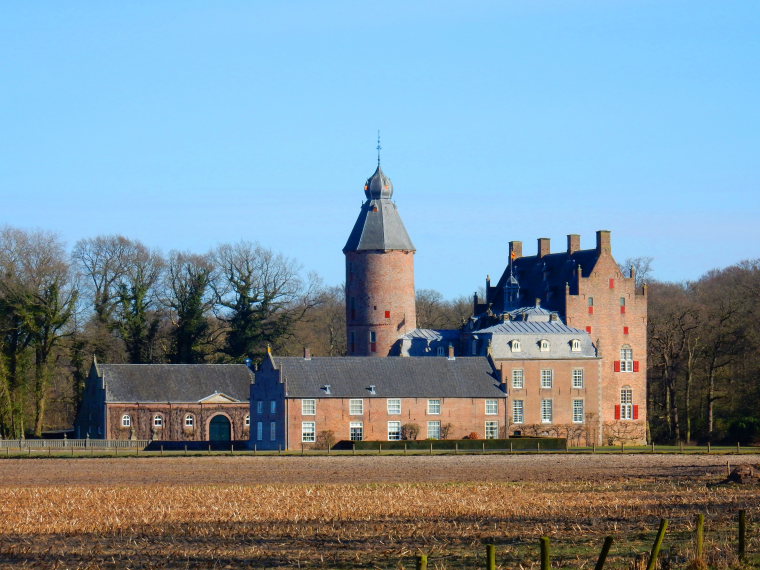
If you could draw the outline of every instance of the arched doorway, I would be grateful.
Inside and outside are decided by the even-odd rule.
[[[231,441],[231,425],[230,421],[226,416],[219,414],[212,418],[209,424],[209,439],[212,441]]]

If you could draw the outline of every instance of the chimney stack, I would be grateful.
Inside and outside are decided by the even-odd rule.
[[[572,254],[580,249],[580,235],[576,234],[567,234],[567,253]]]
[[[309,347],[304,347],[304,360],[311,360],[311,352]]]
[[[544,257],[550,253],[550,238],[538,238],[538,257]]]
[[[509,241],[509,259],[512,260],[522,257],[522,241]]]
[[[454,349],[453,345],[451,344],[449,344],[448,349],[448,360],[455,360]]]
[[[608,230],[600,230],[596,232],[596,249],[598,253],[611,253],[611,232]]]

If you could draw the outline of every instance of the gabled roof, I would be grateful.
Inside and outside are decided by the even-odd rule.
[[[383,358],[361,357],[313,357],[309,360],[297,357],[272,357],[274,365],[279,369],[286,384],[287,396],[293,398],[382,398],[397,397],[450,398],[454,397],[477,398],[496,398],[507,396],[499,387],[498,375],[486,357],[459,357],[455,359],[420,357],[389,357]],[[375,394],[370,393],[370,385],[375,385]],[[329,395],[324,388],[327,385],[331,386]]]
[[[99,377],[104,378],[106,402],[171,402],[194,403],[210,398],[217,398],[222,395],[237,401],[245,402],[249,401],[249,386],[253,376],[249,368],[242,364],[219,365],[215,364],[96,364],[95,368]]]

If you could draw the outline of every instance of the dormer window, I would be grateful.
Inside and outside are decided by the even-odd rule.
[[[543,339],[539,341],[539,347],[541,352],[548,352],[550,349],[550,344],[548,340],[544,339]]]
[[[370,385],[368,389],[370,394],[372,395],[376,395],[376,385]]]
[[[579,352],[581,349],[581,343],[579,339],[572,339],[571,342],[571,351],[575,352]]]
[[[511,351],[514,352],[520,352],[521,350],[521,344],[519,340],[512,340],[511,343]]]
[[[331,394],[331,385],[327,384],[323,386],[323,389],[327,395]]]

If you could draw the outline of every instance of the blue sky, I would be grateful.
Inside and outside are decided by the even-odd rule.
[[[468,295],[504,269],[508,240],[521,239],[531,254],[537,237],[551,237],[554,251],[563,249],[567,233],[581,233],[583,247],[592,247],[595,229],[611,229],[617,260],[636,255],[654,256],[655,277],[665,280],[695,279],[709,269],[760,256],[760,5],[755,1],[691,1],[357,2],[185,2],[3,2],[0,11],[0,224],[57,231],[69,245],[84,237],[118,232],[157,248],[204,252],[219,243],[249,239],[287,254],[334,285],[343,282],[343,246],[360,208],[364,180],[374,171],[376,130],[382,130],[382,165],[395,184],[395,200],[416,246],[417,287],[438,289],[447,296]]]

